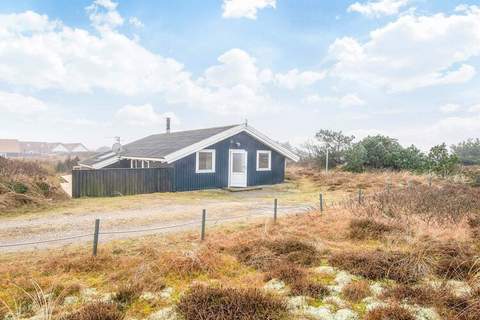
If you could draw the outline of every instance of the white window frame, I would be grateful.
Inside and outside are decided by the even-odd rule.
[[[256,170],[259,171],[271,171],[271,161],[272,163],[271,155],[271,151],[269,150],[257,150],[256,157]],[[268,168],[260,168],[259,165],[259,155],[261,154],[268,154]]]
[[[215,173],[216,154],[216,150],[214,149],[204,149],[197,152],[196,153],[196,173]],[[212,155],[212,167],[211,169],[203,170],[199,169],[199,154],[204,152],[211,153]]]

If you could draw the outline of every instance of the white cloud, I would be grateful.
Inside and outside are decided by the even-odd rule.
[[[283,87],[291,90],[299,87],[303,87],[311,85],[325,78],[326,74],[325,72],[321,72],[307,71],[301,72],[297,69],[293,69],[284,74],[276,74],[275,77],[277,82],[280,87]]]
[[[171,118],[173,123],[179,124],[178,118],[171,112],[159,113],[155,110],[151,104],[145,104],[143,105],[126,105],[121,108],[117,111],[115,115],[115,119],[133,126],[149,126],[160,125],[164,124],[167,117]]]
[[[133,26],[137,28],[141,28],[145,26],[144,25],[143,22],[136,17],[130,17],[129,19],[129,23]]]
[[[0,91],[0,109],[1,113],[5,112],[23,115],[29,115],[43,111],[47,109],[46,104],[42,101],[36,98],[19,94]]]
[[[460,109],[460,105],[456,104],[446,104],[440,107],[440,111],[443,113],[453,113],[459,110]]]
[[[362,106],[366,105],[366,102],[360,98],[355,94],[349,94],[339,97],[325,96],[313,95],[306,97],[305,101],[310,104],[320,105],[344,107],[351,107]]]
[[[124,19],[121,16],[116,9],[118,4],[110,0],[95,0],[93,3],[85,8],[89,16],[90,21],[94,27],[101,31],[106,30],[114,29],[124,23]]]
[[[468,108],[468,111],[473,113],[477,112],[480,113],[480,104],[476,104],[478,105],[473,105]]]
[[[472,117],[449,117],[441,120],[436,123],[428,128],[425,133],[427,136],[436,137],[438,141],[444,140],[447,144],[456,143],[465,140],[469,138],[474,138],[479,137],[480,127],[480,115]]]
[[[408,4],[409,0],[379,0],[377,1],[370,1],[363,3],[357,2],[349,6],[347,10],[349,12],[357,12],[368,17],[373,17],[388,16],[398,14],[400,9]]]
[[[252,88],[257,88],[265,81],[269,81],[268,77],[265,78],[263,73],[259,71],[255,63],[255,59],[246,52],[240,49],[235,48],[228,51],[221,55],[217,60],[222,64],[210,67],[205,71],[204,78],[207,84],[214,87],[231,87],[235,85],[243,85]]]
[[[467,63],[469,59],[480,55],[480,7],[470,7],[461,14],[448,15],[438,14],[430,16],[416,16],[412,14],[401,16],[395,21],[370,33],[369,41],[362,43],[350,37],[337,39],[329,48],[329,55],[335,62],[331,74],[340,78],[357,81],[373,86],[384,88],[391,92],[410,91],[419,88],[440,85],[464,83],[472,79],[476,73],[475,68]]]
[[[224,0],[222,5],[223,11],[222,17],[227,18],[240,18],[257,19],[257,11],[268,7],[276,8],[276,0]]]

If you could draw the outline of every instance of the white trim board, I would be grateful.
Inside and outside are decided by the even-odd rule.
[[[246,125],[238,125],[238,126],[228,129],[220,133],[198,142],[179,150],[165,156],[164,158],[167,163],[171,163],[176,161],[189,155],[206,148],[216,143],[226,139],[241,132],[245,132],[249,134],[259,141],[293,161],[297,162],[300,158],[295,154],[287,149],[276,142],[270,139],[258,131],[251,127]]]
[[[203,173],[215,173],[216,167],[216,150],[214,149],[203,149],[196,152],[196,166],[195,164],[196,169],[196,173],[202,174]],[[199,155],[201,152],[210,153],[212,156],[212,168],[210,169],[200,169],[199,166]]]
[[[256,155],[256,171],[271,171],[271,164],[272,160],[271,151],[269,150],[257,150]],[[268,167],[266,168],[260,168],[259,163],[260,158],[260,154],[267,154],[268,156]]]

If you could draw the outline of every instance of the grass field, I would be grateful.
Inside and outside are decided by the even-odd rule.
[[[0,260],[0,298],[9,308],[3,308],[3,314],[14,318],[59,319],[191,319],[362,319],[370,320],[453,319],[467,320],[480,319],[479,255],[480,215],[480,189],[435,179],[430,187],[428,177],[399,173],[370,173],[358,175],[336,172],[326,175],[304,169],[290,172],[289,182],[274,188],[283,201],[301,202],[317,198],[319,191],[338,201],[322,213],[314,210],[306,214],[281,218],[275,225],[269,218],[208,227],[206,241],[200,243],[198,231],[102,243],[98,257],[91,258],[91,247],[69,247],[65,249],[1,255]],[[132,200],[146,202],[170,196],[166,194],[107,199],[82,199],[69,202],[70,209],[88,206],[105,208],[131,206]],[[194,201],[205,196],[220,199],[239,196],[221,191],[174,194],[173,200]],[[359,187],[366,191],[361,205],[356,200],[337,202],[355,195]],[[259,199],[270,195],[259,192]]]

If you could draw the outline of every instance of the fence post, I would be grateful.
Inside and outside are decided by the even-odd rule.
[[[276,223],[277,219],[277,214],[278,200],[276,197],[274,200],[274,223]]]
[[[323,195],[321,192],[319,196],[320,207],[320,211],[322,214],[323,210]]]
[[[202,215],[201,232],[201,240],[203,241],[205,239],[205,235],[206,219],[206,209],[203,209],[202,211]]]
[[[362,196],[362,191],[359,187],[358,194],[358,204],[361,204]]]
[[[94,258],[97,254],[97,250],[98,246],[99,235],[100,219],[96,219],[95,222],[94,238],[93,241],[93,254]]]
[[[429,175],[429,187],[433,186],[432,185],[432,177],[433,176]]]

